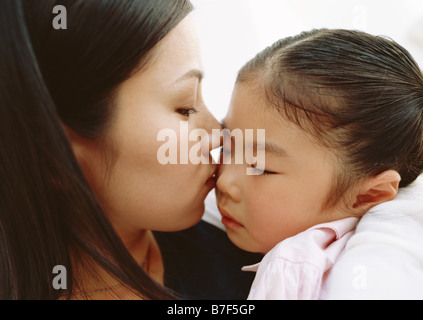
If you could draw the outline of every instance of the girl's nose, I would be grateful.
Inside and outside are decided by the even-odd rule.
[[[237,202],[241,202],[241,179],[239,179],[238,171],[240,171],[237,165],[231,164],[221,164],[218,170],[217,175],[217,179],[216,188],[222,193],[229,197],[232,201]]]

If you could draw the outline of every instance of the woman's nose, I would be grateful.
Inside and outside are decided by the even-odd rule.
[[[202,145],[202,151],[203,155],[208,157],[215,163],[214,159],[212,159],[211,152],[216,149],[222,146],[223,140],[221,137],[222,126],[210,112],[208,109],[205,109],[203,115],[203,123],[202,127],[209,133],[207,139],[204,139]]]
[[[213,129],[219,129],[219,131],[222,127],[221,125],[210,111],[205,105],[203,110],[202,108],[201,115],[201,119],[202,125],[201,127],[208,131],[211,135]]]
[[[202,136],[201,141],[201,148],[202,156],[207,158],[209,159],[209,163],[218,164],[219,162],[219,155],[220,147],[222,146],[223,140],[220,133],[222,129],[218,128],[215,128],[217,129],[212,129],[212,133],[207,133],[207,135]]]

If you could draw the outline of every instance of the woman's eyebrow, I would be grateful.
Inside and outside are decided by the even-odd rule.
[[[178,84],[179,83],[193,78],[197,78],[200,83],[202,81],[204,77],[204,73],[200,70],[196,69],[193,69],[184,74],[175,81],[174,84]]]

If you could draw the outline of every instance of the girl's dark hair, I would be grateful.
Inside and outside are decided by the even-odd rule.
[[[262,51],[242,68],[238,76],[237,83],[249,82],[262,83],[268,104],[277,108],[281,115],[312,133],[324,145],[336,150],[339,160],[339,172],[329,201],[332,205],[337,203],[349,186],[363,178],[373,176],[389,169],[397,170],[401,177],[400,187],[405,187],[415,180],[423,171],[423,76],[417,64],[406,50],[395,42],[389,39],[356,31],[320,29],[302,33],[296,36],[283,39]],[[258,76],[261,81],[256,81]]]
[[[0,299],[54,299],[71,296],[80,290],[80,269],[88,265],[100,267],[141,297],[147,299],[175,298],[172,294],[149,277],[131,256],[105,216],[77,161],[62,126],[63,122],[80,135],[94,140],[101,139],[113,114],[113,99],[118,86],[149,61],[157,43],[177,25],[193,8],[188,0],[36,0],[1,0],[0,5],[0,127],[1,136],[0,183]],[[52,285],[53,269],[58,264],[67,268],[67,291],[56,290]],[[53,9],[57,5],[63,5],[67,10],[67,29],[55,30],[52,25]]]

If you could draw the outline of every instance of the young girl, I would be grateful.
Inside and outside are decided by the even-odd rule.
[[[260,264],[243,269],[257,271],[248,299],[319,299],[325,297],[325,282],[330,270],[353,232],[358,221],[370,208],[394,198],[399,188],[407,186],[417,178],[423,169],[423,76],[416,63],[407,51],[392,40],[355,31],[339,30],[312,30],[277,42],[260,53],[243,67],[239,74],[228,113],[223,124],[228,130],[266,128],[265,145],[244,146],[265,149],[265,166],[257,169],[257,175],[245,175],[245,164],[224,164],[219,168],[216,192],[218,205],[229,237],[236,245],[245,250],[267,254]]]

